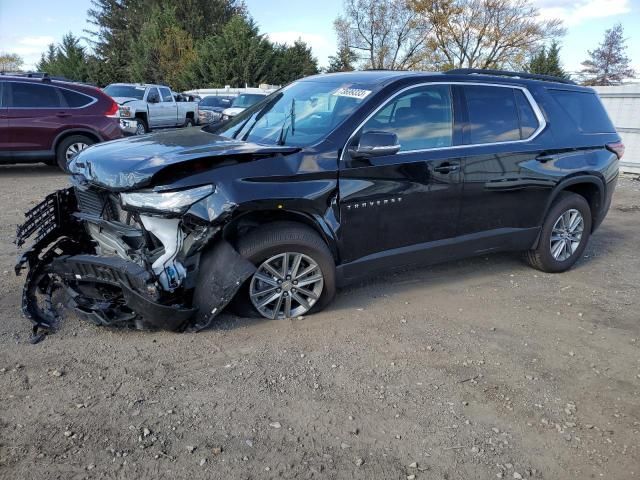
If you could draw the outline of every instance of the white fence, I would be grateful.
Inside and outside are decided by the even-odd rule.
[[[242,93],[272,93],[280,87],[278,86],[265,84],[257,87],[233,88],[229,86],[222,88],[211,88],[195,89],[187,91],[186,93],[199,96],[203,98],[207,96],[228,96],[235,97]]]
[[[608,113],[621,137],[626,149],[625,154],[621,163],[621,170],[637,173],[640,173],[640,83],[617,86],[607,86],[595,87]]]

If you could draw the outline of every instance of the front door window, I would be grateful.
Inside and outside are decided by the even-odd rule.
[[[414,151],[452,146],[453,132],[453,114],[450,87],[446,85],[433,85],[414,88],[397,96],[367,121],[363,128],[363,132],[375,130],[390,132],[396,134],[401,146],[400,151]]]

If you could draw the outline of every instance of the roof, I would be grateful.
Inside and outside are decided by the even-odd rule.
[[[93,85],[64,78],[60,77],[38,76],[33,76],[25,74],[6,74],[0,73],[0,80],[6,79],[7,80],[26,82],[37,83],[50,83],[54,84],[59,85],[82,86],[93,87]]]
[[[366,70],[362,71],[343,72],[319,74],[304,78],[303,81],[338,82],[342,82],[357,83],[375,85],[382,85],[400,79],[405,78],[425,76],[438,76],[442,75],[441,73],[412,71],[384,70]]]
[[[455,82],[500,83],[522,85],[542,85],[547,86],[551,85],[561,88],[587,90],[591,90],[564,80],[550,77],[537,76],[519,72],[506,72],[487,70],[474,70],[464,69],[445,72],[403,71],[381,70],[371,70],[322,74],[306,77],[303,81],[350,83],[360,84],[380,88],[397,81],[411,79],[422,80],[426,82],[438,81]]]
[[[115,85],[122,86],[129,86],[140,87],[151,88],[156,87],[171,88],[166,85],[160,84],[141,83],[125,82],[116,82],[108,85],[107,86]]]

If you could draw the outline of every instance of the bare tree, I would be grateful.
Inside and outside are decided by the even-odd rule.
[[[336,19],[334,23],[338,38],[338,43],[357,53],[363,68],[403,70],[415,68],[418,64],[429,32],[428,24],[410,8],[406,0],[345,0],[344,7],[344,15]]]
[[[444,70],[451,68],[502,68],[521,69],[531,56],[544,41],[564,34],[561,20],[540,20],[537,8],[533,6],[530,0],[410,0],[412,8],[432,26],[432,31],[427,44],[424,61],[435,69]]]
[[[588,78],[583,82],[587,85],[620,85],[625,78],[631,78],[635,76],[635,71],[631,68],[629,59],[625,54],[626,48],[622,24],[618,24],[605,32],[605,38],[598,48],[592,51],[587,51],[591,58],[581,63],[585,68],[580,72]]]
[[[6,53],[0,53],[0,72],[12,72],[19,71],[24,63],[23,59],[18,54]]]

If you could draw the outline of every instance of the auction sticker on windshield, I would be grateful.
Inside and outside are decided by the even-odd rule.
[[[352,98],[363,99],[367,97],[368,95],[372,93],[370,90],[350,88],[341,88],[337,90],[331,95],[337,96],[348,97]]]

